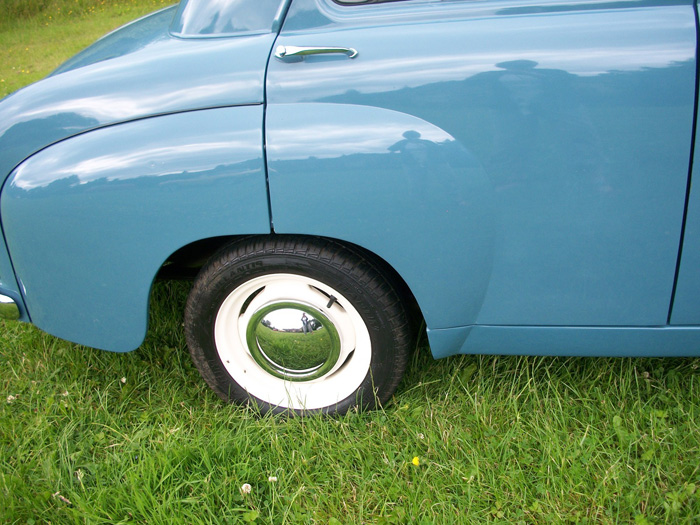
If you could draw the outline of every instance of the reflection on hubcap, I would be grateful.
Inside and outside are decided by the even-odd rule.
[[[340,339],[336,328],[327,317],[317,310],[306,305],[292,302],[280,302],[260,308],[251,318],[246,331],[246,338],[249,351],[257,364],[272,375],[292,381],[309,381],[322,376],[330,371],[338,361],[340,353]]]

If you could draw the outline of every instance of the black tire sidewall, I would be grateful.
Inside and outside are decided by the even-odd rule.
[[[387,400],[395,388],[396,362],[392,353],[396,343],[383,293],[374,293],[383,290],[382,286],[367,287],[362,278],[366,273],[354,266],[337,266],[325,261],[298,254],[248,254],[229,257],[225,253],[218,259],[226,262],[211,268],[205,268],[195,284],[188,300],[185,321],[188,344],[193,358],[204,378],[218,395],[225,400],[242,403],[253,401],[262,412],[296,412],[284,407],[278,407],[251,395],[229,375],[216,348],[214,336],[214,324],[223,302],[235,289],[254,278],[275,274],[294,274],[317,280],[335,289],[350,302],[362,318],[368,330],[371,343],[371,359],[367,374],[354,393],[337,403],[315,410],[303,410],[307,414],[317,412],[342,414],[352,407],[371,408]],[[382,278],[377,275],[373,279]]]

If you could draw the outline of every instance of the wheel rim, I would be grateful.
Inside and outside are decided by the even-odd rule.
[[[363,382],[368,372],[371,359],[371,341],[366,325],[357,311],[347,299],[335,289],[319,281],[295,274],[269,274],[250,280],[233,290],[223,301],[216,316],[214,331],[216,349],[224,366],[233,379],[251,395],[272,405],[296,409],[315,409],[331,406],[353,394]]]

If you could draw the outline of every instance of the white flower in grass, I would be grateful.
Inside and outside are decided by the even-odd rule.
[[[242,495],[246,495],[251,493],[252,489],[251,485],[247,483],[245,483],[240,487],[240,491]]]
[[[125,384],[127,380],[126,377],[122,377],[120,381],[121,381],[122,384]]]
[[[275,476],[269,476],[268,478],[268,482],[273,483],[278,481],[278,478]]]
[[[12,395],[9,395],[7,398],[7,402],[8,404],[14,402],[16,399],[16,397]]]

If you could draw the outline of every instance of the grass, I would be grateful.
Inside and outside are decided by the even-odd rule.
[[[171,0],[0,0],[0,98],[44,77],[64,61],[86,47],[107,32],[138,17],[173,3]]]
[[[295,334],[274,331],[260,326],[256,332],[257,339],[262,349],[275,348],[275,362],[290,370],[302,370],[323,364],[328,357],[328,350],[332,346],[331,337],[327,328],[323,327],[305,334],[300,327]],[[301,321],[295,320],[301,325]]]
[[[694,523],[700,521],[700,359],[619,359],[463,356],[434,361],[422,342],[394,399],[380,411],[327,418],[261,417],[249,408],[224,405],[206,386],[189,360],[181,327],[187,283],[160,283],[154,291],[150,333],[141,348],[131,354],[112,354],[63,342],[22,323],[0,324],[0,516],[1,523],[320,523],[324,524],[353,523]],[[0,25],[1,54],[9,41],[18,54],[0,63],[0,79],[19,77],[15,86],[48,72],[79,46],[73,39],[87,40],[139,13],[105,11],[60,17],[44,27],[44,13]],[[22,54],[20,46],[31,46],[31,54]],[[33,71],[21,76],[16,68]]]
[[[330,418],[300,418],[260,417],[249,408],[223,405],[207,388],[188,359],[180,320],[187,284],[164,282],[155,289],[151,329],[146,343],[134,353],[120,355],[84,348],[52,338],[29,326],[6,323],[3,333],[2,404],[0,408],[0,522],[105,523],[129,522],[168,523],[174,516],[187,523],[257,522],[262,523],[474,523],[489,522],[556,523],[691,523],[699,518],[700,452],[698,359],[603,359],[463,356],[433,362],[424,346],[415,354],[408,373],[393,401],[381,411]],[[252,491],[244,496],[239,489],[248,482]]]

